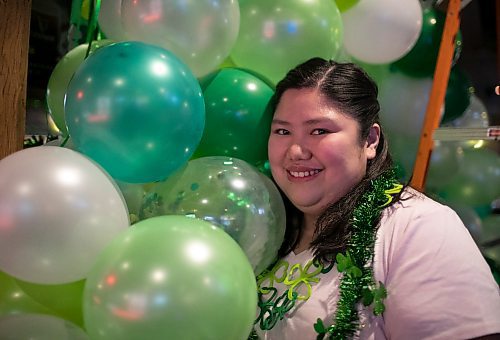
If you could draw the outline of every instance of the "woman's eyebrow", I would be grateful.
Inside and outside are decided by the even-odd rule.
[[[282,120],[278,119],[273,119],[271,123],[272,124],[285,125],[289,125],[291,124],[287,121]]]
[[[307,120],[302,123],[304,125],[312,125],[322,123],[330,123],[332,122],[331,119],[323,118],[316,118],[318,119],[313,119]],[[279,119],[273,119],[272,122],[272,124],[286,125],[291,125],[291,123],[287,121]]]

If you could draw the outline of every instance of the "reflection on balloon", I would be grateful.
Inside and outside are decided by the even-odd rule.
[[[246,339],[253,325],[257,303],[256,285],[253,271],[243,251],[224,231],[202,220],[181,216],[160,216],[141,221],[116,238],[101,255],[86,282],[84,297],[84,317],[87,330],[92,339],[157,339],[161,338],[176,339]]]
[[[200,80],[204,95],[206,111],[206,124],[202,139],[193,157],[214,156],[228,156],[238,158],[254,164],[267,158],[267,140],[269,136],[272,114],[269,102],[274,93],[274,89],[256,75],[241,69],[225,68]]]
[[[88,44],[82,44],[69,51],[56,65],[52,72],[48,82],[46,97],[48,109],[56,125],[63,135],[68,135],[64,113],[64,100],[68,85],[75,72],[84,60],[88,49]],[[92,41],[89,56],[91,56],[97,49],[110,44],[114,41],[108,40],[101,40],[99,41]]]
[[[422,10],[418,0],[363,0],[349,10],[342,13],[342,20],[344,24],[344,45],[348,53],[355,58],[368,63],[379,64],[387,64],[400,58],[410,50],[418,39],[422,25]]]
[[[83,330],[70,322],[54,316],[38,314],[21,314],[19,315],[13,315],[5,316],[0,318],[0,339],[47,339],[70,340],[88,340],[89,338]]]
[[[280,194],[272,182],[254,168],[245,162],[236,158],[220,157],[204,157],[190,161],[184,171],[178,175],[162,183],[157,183],[149,192],[142,207],[140,218],[162,215],[182,215],[195,217],[210,222],[226,231],[240,245],[247,256],[256,275],[262,271],[276,259],[277,252],[283,240],[285,228],[285,210]]]
[[[129,183],[145,183],[163,179],[179,168],[190,158],[201,138],[205,119],[203,99],[199,83],[187,67],[173,54],[162,48],[137,42],[116,43],[98,51],[84,62],[76,73],[69,86],[65,106],[68,129],[77,149],[95,160],[109,172],[113,178]]]
[[[50,146],[41,146],[27,149],[14,153],[0,161],[0,251],[0,269],[19,279],[30,282],[44,284],[60,284],[76,281],[84,278],[101,250],[118,232],[127,228],[129,224],[127,209],[122,196],[111,178],[97,165],[77,152],[65,148]]]
[[[198,0],[194,1],[174,0],[146,0],[140,1],[122,0],[121,11],[123,28],[127,40],[136,40],[156,45],[169,50],[187,64],[196,76],[202,76],[214,70],[229,54],[238,36],[240,17],[238,1],[232,0]]]
[[[267,77],[274,83],[282,79],[288,70],[313,57],[321,57],[328,59],[334,58],[342,45],[343,29],[340,13],[334,1],[312,0],[307,1],[269,0],[240,1],[241,20],[240,31],[237,40],[231,52],[231,57],[236,65],[252,70]]]

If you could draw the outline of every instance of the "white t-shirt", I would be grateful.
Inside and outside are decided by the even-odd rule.
[[[384,300],[385,312],[380,316],[375,316],[370,307],[360,306],[360,329],[357,335],[361,339],[467,339],[500,332],[500,291],[487,264],[466,228],[453,210],[430,199],[412,189],[407,189],[415,196],[399,202],[384,210],[376,242],[373,268],[375,280],[384,283],[389,296]],[[313,255],[309,250],[298,254],[290,253],[280,264],[278,269],[261,281],[259,287],[273,287],[263,290],[262,300],[269,301],[263,309],[259,308],[266,323],[277,321],[270,331],[261,330],[260,321],[254,326],[260,339],[316,339],[317,334],[313,327],[319,317],[326,326],[332,325],[338,299],[338,286],[341,278],[335,266],[324,274],[311,262]],[[289,311],[286,307],[287,297],[291,298],[294,291],[300,297]],[[271,304],[281,297],[276,306]]]

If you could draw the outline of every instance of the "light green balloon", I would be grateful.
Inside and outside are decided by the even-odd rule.
[[[163,183],[157,183],[149,192],[144,201],[139,217],[143,219],[149,217],[163,215],[180,215],[196,217],[214,224],[228,233],[241,247],[247,256],[256,275],[260,274],[266,268],[276,259],[277,253],[283,240],[285,231],[285,209],[282,199],[278,190],[272,182],[251,165],[240,159],[220,156],[213,156],[200,158],[189,161],[185,169]]]
[[[321,57],[328,59],[335,57],[342,45],[343,29],[342,21],[339,10],[334,1],[316,0],[298,0],[294,1],[284,0],[253,0],[240,2],[240,32],[231,53],[231,58],[237,66],[247,68],[260,74],[276,84],[284,76],[288,70],[313,57]]]
[[[84,316],[86,328],[92,339],[149,339],[247,339],[253,325],[257,303],[257,290],[253,271],[241,248],[221,229],[198,219],[181,216],[160,216],[141,221],[116,238],[101,255],[86,281],[84,297]]]
[[[3,316],[13,314],[34,313],[47,314],[56,314],[55,312],[42,305],[29,296],[20,288],[15,279],[4,272],[0,271],[0,316]]]
[[[24,292],[42,305],[57,313],[61,317],[74,323],[80,326],[83,326],[82,304],[83,294],[84,280],[79,281],[66,284],[54,285],[48,285],[31,283],[19,280],[15,281]]]
[[[335,0],[336,3],[340,11],[340,12],[344,12],[356,5],[359,1],[360,0]]]
[[[458,170],[455,176],[445,185],[438,190],[438,194],[449,202],[458,203],[480,208],[483,205],[489,205],[492,201],[500,196],[500,158],[495,151],[484,148],[478,149],[464,149],[463,154],[460,160]]]
[[[68,85],[75,72],[84,60],[88,49],[88,44],[81,44],[68,52],[56,65],[52,72],[48,82],[46,96],[47,104],[49,112],[58,128],[63,135],[67,135],[68,133],[65,120],[64,111],[64,101]],[[96,50],[113,42],[112,40],[101,40],[92,42],[91,50],[89,52],[89,56]]]

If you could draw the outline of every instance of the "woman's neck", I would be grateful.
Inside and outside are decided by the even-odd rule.
[[[302,226],[302,230],[301,237],[297,245],[294,249],[294,254],[298,254],[305,250],[309,249],[314,236],[316,225],[317,216],[313,216],[305,214]]]

